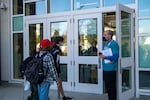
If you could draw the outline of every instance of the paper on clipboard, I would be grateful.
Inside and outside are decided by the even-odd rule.
[[[106,49],[102,51],[103,55],[108,56],[112,56],[112,52],[111,48],[107,48],[109,49]],[[111,61],[107,59],[104,59],[104,63],[107,63],[105,64],[110,63],[111,63]]]

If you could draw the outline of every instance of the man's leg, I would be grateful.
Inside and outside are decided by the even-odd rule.
[[[107,94],[108,92],[108,96],[109,100],[116,100],[116,97],[117,96],[116,92],[117,94],[116,89],[116,72],[112,71],[104,71],[104,78]]]
[[[73,98],[69,97],[66,97],[64,93],[63,87],[61,79],[59,79],[60,83],[58,89],[61,94],[63,98],[63,100],[69,100]]]

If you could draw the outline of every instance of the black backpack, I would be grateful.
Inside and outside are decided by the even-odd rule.
[[[24,60],[23,61],[20,65],[19,69],[21,74],[22,79],[27,65],[34,57],[35,56],[30,56],[28,57]]]
[[[37,55],[30,61],[29,62],[26,67],[24,75],[26,76],[26,80],[27,80],[32,84],[38,84],[42,83],[45,78],[46,74],[45,76],[45,71],[43,67],[43,57],[48,53],[44,53],[41,57],[39,57],[39,53],[37,53]]]

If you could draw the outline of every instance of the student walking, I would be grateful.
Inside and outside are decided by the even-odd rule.
[[[109,100],[117,100],[117,96],[116,83],[116,74],[118,67],[117,69],[118,64],[119,52],[119,46],[116,41],[112,40],[113,34],[114,33],[110,30],[108,30],[104,32],[104,37],[106,41],[106,43],[104,47],[105,52],[112,52],[112,54],[110,53],[112,55],[108,55],[110,56],[103,54],[105,53],[100,53],[100,55],[99,55],[102,60],[103,58],[103,78],[105,85],[106,91],[108,92],[108,96]]]
[[[60,56],[62,53],[60,47],[61,46],[63,45],[63,41],[64,41],[63,37],[59,36],[57,37],[56,37],[54,42],[55,42],[53,47],[50,52],[52,53],[50,54],[52,54],[54,59],[55,65],[59,79],[60,83],[58,89],[61,94],[63,98],[63,100],[71,100],[72,98],[71,97],[67,97],[65,96],[62,84],[62,79],[61,81],[60,75],[61,71],[60,70]]]
[[[46,74],[44,81],[42,83],[38,84],[38,90],[39,100],[48,100],[49,88],[51,85],[52,83],[53,85],[53,80],[56,81],[56,82],[59,88],[59,81],[58,76],[54,62],[53,58],[50,52],[49,51],[52,47],[52,42],[47,39],[43,39],[40,43],[40,49],[39,56],[42,56],[45,52],[46,54],[43,58],[43,67],[46,71],[45,70]]]

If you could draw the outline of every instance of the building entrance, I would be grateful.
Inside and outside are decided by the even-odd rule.
[[[61,59],[60,64],[61,62],[61,75],[63,82],[64,90],[91,93],[103,94],[104,90],[103,81],[103,69],[101,61],[98,56],[98,52],[103,50],[103,45],[104,43],[102,39],[104,31],[109,29],[113,31],[115,35],[114,35],[113,39],[119,42],[120,50],[120,56],[118,66],[118,78],[117,82],[118,90],[118,100],[123,100],[123,98],[130,98],[134,96],[134,88],[133,81],[134,75],[133,46],[133,19],[132,15],[133,11],[130,9],[119,4],[114,11],[107,11],[97,12],[93,13],[93,12],[82,14],[74,14],[62,16],[53,17],[33,18],[25,18],[26,33],[25,38],[26,43],[25,57],[32,54],[34,51],[38,50],[39,41],[43,38],[48,38],[51,40],[53,40],[55,36],[64,36],[64,43],[61,48],[62,52]],[[53,90],[57,88],[56,83],[52,86]]]

